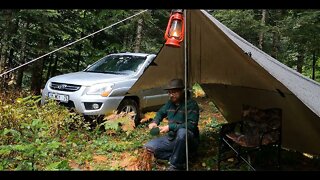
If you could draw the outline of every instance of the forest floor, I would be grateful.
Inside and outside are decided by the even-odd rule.
[[[140,125],[134,128],[134,123],[130,118],[120,117],[114,113],[107,117],[111,119],[109,119],[96,128],[92,129],[87,126],[82,124],[83,119],[74,113],[70,113],[65,107],[59,106],[53,101],[41,107],[37,105],[40,99],[32,96],[21,98],[7,96],[0,96],[0,157],[2,158],[0,162],[0,170],[75,170],[128,171],[132,170],[153,171],[164,171],[168,166],[168,161],[157,161],[144,151],[143,145],[155,137],[151,136],[147,120],[154,116],[156,112],[151,112],[145,113]],[[189,158],[189,170],[194,171],[217,171],[218,140],[218,136],[220,128],[226,121],[211,101],[207,98],[195,93],[195,100],[199,103],[200,113],[199,127],[200,131],[200,144],[196,155]],[[281,160],[282,170],[291,171],[311,171],[320,169],[320,160],[319,156],[313,156],[306,154],[283,149],[281,155]],[[262,151],[251,157],[252,163],[257,170],[275,170],[276,149],[272,148],[267,151]],[[221,164],[221,171],[247,171],[248,167],[243,163],[239,164],[237,159],[231,158]],[[167,120],[162,120],[161,125],[167,124]]]
[[[200,118],[199,125],[201,142],[196,157],[190,157],[189,170],[194,171],[217,171],[218,136],[219,126],[226,122],[222,116],[217,110],[209,99],[205,98],[196,98],[200,108]],[[143,149],[141,145],[131,149],[118,152],[111,152],[107,154],[103,153],[99,155],[95,154],[93,156],[93,161],[89,162],[81,167],[71,163],[71,167],[76,169],[93,170],[145,170],[137,167],[139,163],[141,164],[143,160]],[[320,170],[320,162],[319,158],[314,157],[283,149],[281,162],[282,170],[290,171],[293,170],[297,171],[316,170]],[[261,166],[258,170],[278,170],[273,167],[275,162],[274,161],[266,162],[265,159],[271,159],[276,157],[276,149],[272,149],[262,154],[257,154],[253,163],[257,167]],[[248,167],[244,164],[237,165],[237,159],[230,158],[225,163],[221,164],[221,170],[226,171],[247,171]],[[145,122],[135,129],[141,138],[144,136],[142,143],[143,144],[153,138],[149,134],[149,130],[147,126],[148,122]],[[159,163],[152,163],[149,170],[158,171],[166,170],[168,166],[168,161],[156,161]],[[119,142],[120,144],[126,142]]]

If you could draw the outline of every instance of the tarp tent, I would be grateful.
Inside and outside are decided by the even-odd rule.
[[[242,38],[222,24],[204,10],[188,10],[186,19],[188,68],[188,82],[189,86],[195,83],[199,83],[206,93],[213,101],[228,122],[238,121],[241,117],[242,105],[246,104],[260,108],[281,108],[283,121],[282,128],[282,143],[283,147],[303,152],[315,154],[320,154],[320,84],[303,76],[270,56]],[[142,90],[165,86],[170,79],[175,78],[184,78],[184,47],[182,42],[182,48],[176,48],[163,46],[155,59],[153,64],[148,67],[144,73],[129,91],[130,95]]]

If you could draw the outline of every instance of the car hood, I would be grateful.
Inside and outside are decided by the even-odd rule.
[[[129,78],[132,75],[114,74],[99,73],[85,72],[77,72],[73,73],[70,73],[53,77],[48,81],[53,82],[55,82],[62,83],[80,85],[85,86],[90,86],[94,84],[103,83],[113,82]]]

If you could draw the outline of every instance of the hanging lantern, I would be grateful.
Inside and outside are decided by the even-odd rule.
[[[165,37],[166,41],[165,45],[176,47],[180,47],[180,43],[183,41],[184,37],[184,21],[183,14],[182,10],[176,10],[171,13],[171,16],[169,20],[165,34]]]

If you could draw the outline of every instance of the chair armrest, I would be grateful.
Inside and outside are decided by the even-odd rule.
[[[220,132],[220,136],[221,134],[222,136],[228,133],[233,132],[234,132],[236,126],[239,124],[242,126],[243,121],[242,123],[242,121],[238,121],[238,122],[227,123],[227,124],[222,125]]]

